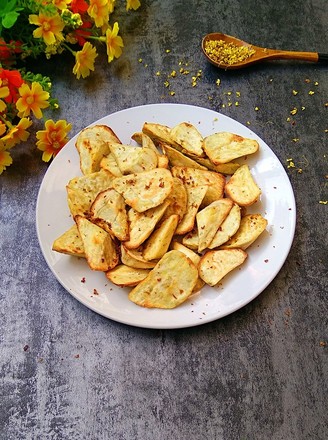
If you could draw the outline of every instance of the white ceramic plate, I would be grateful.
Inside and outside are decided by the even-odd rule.
[[[45,175],[39,191],[36,214],[38,237],[43,254],[50,269],[64,288],[85,306],[102,315],[115,321],[139,327],[161,329],[191,327],[206,323],[223,317],[239,309],[251,301],[262,292],[275,277],[287,258],[294,236],[296,216],[295,201],[291,185],[283,167],[274,153],[259,137],[248,128],[228,117],[207,109],[193,106],[176,104],[156,104],[130,108],[107,116],[94,123],[106,124],[111,127],[123,143],[131,143],[130,136],[135,132],[140,131],[144,122],[155,122],[171,126],[186,120],[195,125],[203,136],[219,131],[227,131],[255,139],[260,143],[260,151],[255,155],[246,159],[253,175],[262,190],[261,200],[254,205],[247,212],[258,212],[265,216],[268,221],[268,228],[248,250],[248,258],[242,266],[226,276],[222,284],[215,288],[207,287],[180,306],[172,310],[148,309],[140,307],[129,301],[127,295],[128,290],[114,286],[107,279],[104,273],[90,271],[85,260],[57,253],[51,250],[53,241],[73,224],[67,205],[65,186],[70,179],[81,174],[79,167],[79,160],[75,145],[76,136],[70,140],[53,161]]]

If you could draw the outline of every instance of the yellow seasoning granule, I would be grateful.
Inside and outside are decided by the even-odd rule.
[[[297,108],[296,107],[294,108],[290,111],[290,114],[295,115],[297,112]]]
[[[308,94],[310,95],[314,95],[315,92],[313,91],[309,91]]]
[[[232,65],[238,63],[247,59],[252,56],[256,51],[250,47],[246,46],[238,46],[232,43],[227,43],[222,40],[210,40],[205,42],[205,46],[204,48],[207,55],[215,62],[219,64],[223,64]]]

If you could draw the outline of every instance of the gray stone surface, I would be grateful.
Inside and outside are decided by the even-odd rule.
[[[45,263],[36,236],[35,213],[38,190],[47,168],[32,142],[13,150],[14,163],[0,178],[0,440],[92,439],[139,440],[323,440],[328,438],[327,383],[328,368],[327,287],[327,206],[318,201],[327,201],[327,165],[328,93],[327,66],[293,62],[274,62],[243,71],[223,72],[206,63],[200,51],[201,38],[208,32],[219,31],[238,36],[258,45],[295,50],[328,52],[327,28],[328,12],[326,0],[267,0],[173,1],[143,0],[141,9],[125,18],[123,7],[117,12],[126,47],[123,56],[110,65],[98,58],[96,72],[86,80],[76,81],[71,72],[73,63],[70,57],[53,60],[38,67],[53,78],[54,92],[61,105],[59,116],[72,121],[74,134],[87,125],[112,112],[137,105],[162,102],[186,103],[213,109],[246,124],[270,145],[286,168],[295,192],[297,207],[296,235],[291,251],[280,273],[256,300],[237,312],[218,321],[194,328],[168,331],[134,328],[105,319],[80,304],[60,286]],[[181,60],[188,62],[191,72],[203,71],[196,88],[191,87],[191,75],[180,75],[172,82],[175,95],[170,96],[164,84],[165,76],[178,68]],[[301,106],[293,124],[287,122],[291,109]],[[296,167],[287,169],[287,158],[293,158]],[[215,83],[217,78],[222,80],[219,88]]]

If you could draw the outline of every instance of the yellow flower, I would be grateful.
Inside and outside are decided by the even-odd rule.
[[[38,28],[33,31],[33,38],[42,38],[48,46],[56,43],[56,41],[62,41],[64,38],[62,34],[64,27],[64,23],[59,15],[49,16],[44,14],[40,12],[39,15],[29,15],[29,23],[39,26]]]
[[[84,78],[90,74],[90,71],[94,71],[94,65],[95,59],[98,55],[97,56],[96,48],[92,46],[90,42],[86,42],[83,47],[82,50],[75,53],[76,62],[73,68],[73,72],[79,80],[81,76]]]
[[[0,113],[5,111],[6,107],[7,107],[5,102],[1,99],[8,97],[10,93],[10,91],[8,87],[6,86],[2,86],[2,79],[0,79]]]
[[[109,18],[110,7],[112,7],[113,6],[108,4],[108,0],[90,0],[90,4],[88,9],[87,11],[90,17],[94,19],[95,24],[97,27],[101,27],[108,22]]]
[[[0,122],[0,136],[1,136],[6,132],[7,128],[6,124],[4,124],[1,120]]]
[[[16,103],[17,111],[18,109],[18,115],[21,119],[29,115],[32,110],[35,117],[39,119],[42,117],[42,113],[41,109],[45,109],[50,105],[48,101],[49,97],[49,93],[43,90],[42,86],[37,82],[33,82],[30,88],[27,84],[23,84],[19,89],[20,97]]]
[[[117,0],[108,0],[108,6],[110,15],[112,13],[113,13],[115,5],[115,1]]]
[[[69,4],[73,1],[71,0],[53,0],[52,2],[58,9],[63,10],[67,9],[68,4]]]
[[[127,0],[126,7],[126,9],[127,11],[131,9],[136,10],[140,7],[141,4],[139,0]]]
[[[106,43],[107,47],[108,63],[110,63],[115,58],[113,57],[118,58],[121,56],[122,52],[122,47],[124,47],[123,41],[121,37],[117,35],[119,31],[119,26],[117,22],[115,22],[113,28],[109,27],[106,32]]]
[[[25,142],[28,138],[30,134],[27,130],[32,124],[32,121],[28,118],[21,118],[17,125],[12,127],[5,136],[1,139],[5,144],[8,149],[11,148],[17,144],[21,142]]]
[[[41,130],[36,133],[36,136],[38,140],[36,144],[39,150],[43,151],[42,160],[47,162],[53,157],[57,155],[60,150],[68,141],[67,134],[71,130],[72,126],[64,120],[60,120],[55,123],[53,120],[47,120],[45,124],[45,130]]]
[[[11,165],[13,161],[8,151],[6,151],[6,147],[2,144],[0,144],[0,176],[6,168],[7,167]]]

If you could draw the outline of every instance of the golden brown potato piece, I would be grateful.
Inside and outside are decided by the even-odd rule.
[[[185,151],[192,156],[203,157],[205,156],[203,148],[203,138],[202,136],[195,126],[187,122],[183,122],[170,129],[170,135],[174,142],[182,147],[183,151]]]
[[[169,170],[162,168],[157,168],[152,170],[144,172],[130,174],[113,180],[113,186],[124,198],[126,203],[138,212],[143,212],[149,209],[161,205],[171,192],[173,187],[173,178]]]
[[[157,153],[150,148],[147,148],[129,145],[125,145],[118,143],[110,143],[110,150],[116,161],[118,166],[124,176],[133,173],[138,173],[151,170],[157,168],[158,162],[158,157]]]
[[[191,231],[194,227],[197,213],[206,193],[208,186],[204,185],[205,186],[189,186],[185,185],[187,192],[188,199],[187,200],[187,207],[186,212],[177,227],[176,232],[177,235],[183,235]]]
[[[142,252],[142,247],[141,247],[137,249],[129,249],[124,246],[124,244],[121,244],[121,262],[125,265],[138,269],[150,269],[156,266],[157,261],[148,261],[143,257]]]
[[[210,159],[206,157],[205,158],[199,157],[193,159],[201,165],[204,166],[209,170],[226,175],[232,175],[240,166],[240,164],[235,162],[230,162],[222,164],[218,164],[216,165],[212,163]]]
[[[78,230],[76,224],[73,224],[72,226],[53,242],[52,249],[57,252],[66,254],[78,257],[85,257],[84,248],[83,243]]]
[[[208,187],[205,195],[202,201],[201,206],[203,207],[223,197],[225,185],[226,181],[224,176],[215,172],[207,170],[188,168],[190,167],[179,167],[175,166],[171,168],[171,170],[173,176],[178,178],[185,184],[186,188],[205,185]]]
[[[100,170],[100,165],[101,159],[109,153],[109,142],[116,142],[120,143],[120,140],[111,128],[105,125],[94,125],[94,126],[83,129],[78,136],[75,144],[80,157],[80,167],[83,174],[89,174]]]
[[[185,254],[195,265],[197,268],[201,258],[197,253],[180,243],[181,242],[174,241],[172,244],[172,249],[177,250]],[[193,290],[193,293],[197,292],[203,287],[205,283],[204,282],[199,276],[196,284]]]
[[[194,228],[194,229],[186,234],[182,237],[182,244],[190,249],[194,251],[198,251],[199,241],[199,239],[197,227]]]
[[[154,123],[145,122],[142,128],[142,132],[149,136],[153,141],[156,144],[162,142],[175,146],[180,149],[182,148],[173,140],[173,139],[171,135],[171,128],[165,125]]]
[[[208,245],[209,249],[213,249],[219,247],[230,239],[238,230],[240,225],[241,219],[241,209],[238,205],[234,203],[228,215],[219,228],[209,246]]]
[[[139,284],[143,280],[146,278],[149,273],[150,269],[139,269],[130,267],[123,264],[121,264],[112,269],[106,272],[106,276],[110,281],[116,285],[123,287],[135,286]]]
[[[223,198],[212,203],[197,213],[196,218],[198,234],[199,241],[198,248],[198,252],[201,252],[209,246],[213,239],[216,233],[220,226],[227,216],[231,209],[233,205],[232,199]]]
[[[124,176],[120,169],[112,153],[109,153],[109,154],[102,158],[100,162],[100,168],[104,169],[110,172],[113,176],[118,177]]]
[[[172,166],[183,167],[187,167],[196,169],[200,169],[207,170],[207,168],[181,152],[171,146],[167,144],[161,143],[161,147],[167,156],[170,164]]]
[[[125,202],[123,197],[115,189],[111,188],[98,194],[90,208],[90,220],[122,241],[128,240],[129,236],[129,228]]]
[[[76,224],[83,243],[86,258],[89,266],[92,270],[101,271],[107,271],[115,267],[118,263],[119,259],[115,244],[110,234],[84,217],[79,215],[75,217]]]
[[[248,248],[264,231],[268,223],[266,219],[260,214],[246,214],[241,220],[239,229],[232,238],[222,245],[221,248],[222,249],[240,248],[244,250]]]
[[[138,305],[149,308],[153,308],[172,309],[185,302],[192,293],[198,279],[198,273],[197,269],[190,259],[180,251],[172,250],[165,254],[144,280],[139,283],[129,294],[129,299]],[[178,275],[183,273],[183,276]]]
[[[181,220],[185,214],[187,210],[188,197],[186,188],[182,182],[179,178],[173,177],[173,186],[172,190],[170,194],[166,200],[170,202],[170,204],[167,208],[162,219],[170,217],[173,213],[179,215],[179,219]]]
[[[228,197],[229,197],[240,206],[249,206],[255,203],[259,198],[261,194],[261,190],[257,185],[253,177],[247,164],[244,164],[235,172],[226,185],[225,190]]]
[[[162,221],[160,225],[154,230],[144,245],[143,253],[143,257],[148,261],[162,258],[169,248],[172,239],[179,221],[179,215],[174,214]]]
[[[66,186],[68,206],[73,217],[76,215],[87,215],[91,205],[98,193],[107,189],[111,186],[114,176],[105,170],[100,170],[100,171],[82,176],[71,179]]]
[[[125,247],[129,249],[136,249],[140,247],[144,242],[151,234],[157,224],[161,219],[165,211],[171,202],[165,201],[164,203],[154,208],[152,208],[142,213],[140,213],[131,208],[128,212],[128,220],[130,225],[129,230],[129,240],[124,242]]]
[[[200,278],[207,284],[211,286],[214,286],[219,283],[225,275],[243,263],[247,257],[247,253],[240,249],[230,249],[228,250],[216,250],[208,251],[201,259],[198,268]]]
[[[213,163],[217,165],[230,162],[236,158],[237,158],[257,152],[259,148],[259,144],[256,140],[245,138],[236,134],[227,132],[218,132],[204,138],[204,149],[207,155]]]

